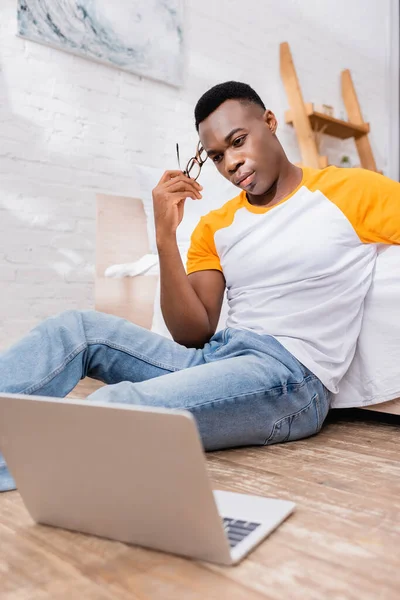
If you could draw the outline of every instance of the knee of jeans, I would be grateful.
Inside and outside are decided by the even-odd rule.
[[[49,324],[53,324],[57,327],[64,326],[70,327],[74,323],[82,323],[89,317],[96,314],[96,311],[92,310],[87,310],[69,309],[53,316],[46,320]]]
[[[68,310],[59,313],[48,318],[39,326],[45,330],[50,338],[55,339],[70,340],[73,335],[75,340],[79,338],[83,343],[85,339],[84,311],[76,310]]]
[[[47,320],[50,321],[61,321],[61,322],[69,320],[72,318],[76,318],[83,311],[73,309],[69,309],[61,312],[49,317]]]
[[[88,396],[86,400],[94,402],[111,403],[134,404],[139,404],[140,400],[134,390],[134,383],[127,381],[123,381],[116,384],[106,385],[100,388]]]

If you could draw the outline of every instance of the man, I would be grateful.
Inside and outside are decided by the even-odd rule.
[[[181,171],[166,171],[153,192],[155,221],[161,273],[161,302],[165,321],[175,341],[168,340],[121,319],[92,311],[71,311],[46,320],[0,357],[0,387],[1,391],[64,397],[70,392],[81,378],[88,376],[108,383],[88,399],[188,409],[195,417],[206,450],[254,444],[262,445],[299,439],[319,432],[328,411],[330,393],[335,392],[351,361],[361,325],[363,302],[371,281],[378,243],[400,243],[400,185],[378,174],[358,169],[302,169],[289,162],[276,136],[277,120],[250,86],[232,81],[213,87],[201,97],[194,111],[201,145],[220,173],[241,189],[238,196],[201,219],[192,236],[186,275],[177,246],[176,231],[183,215],[185,198],[201,199],[201,186]],[[230,306],[227,328],[215,333],[225,288]]]

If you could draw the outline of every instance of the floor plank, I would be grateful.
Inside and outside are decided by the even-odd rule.
[[[295,513],[239,566],[228,568],[188,560],[107,540],[33,524],[17,491],[0,495],[0,600],[127,599],[196,600],[228,598],[235,600],[283,599],[396,600],[400,597],[400,418],[364,411],[335,411],[320,434],[307,440],[271,447],[237,449],[207,454],[207,465],[214,487],[293,500],[298,504]],[[85,398],[102,384],[86,379],[69,396],[73,398]]]

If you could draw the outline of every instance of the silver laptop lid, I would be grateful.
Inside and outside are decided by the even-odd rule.
[[[203,451],[195,422],[190,413],[120,404],[103,404],[20,395],[0,394],[0,446],[26,506],[35,521],[81,531],[162,550],[218,562],[230,562],[229,548],[207,475]]]

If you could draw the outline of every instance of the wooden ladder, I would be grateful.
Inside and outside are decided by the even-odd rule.
[[[280,71],[286,92],[290,108],[285,114],[285,121],[295,128],[302,158],[302,165],[317,168],[325,168],[328,164],[327,156],[320,156],[317,140],[317,135],[326,134],[341,139],[354,138],[359,156],[361,166],[366,169],[377,171],[376,165],[368,136],[370,129],[369,124],[364,121],[349,69],[342,71],[341,76],[341,86],[343,100],[349,121],[342,120],[314,110],[314,104],[304,102],[299,82],[294,65],[288,42],[282,42],[280,46]]]

